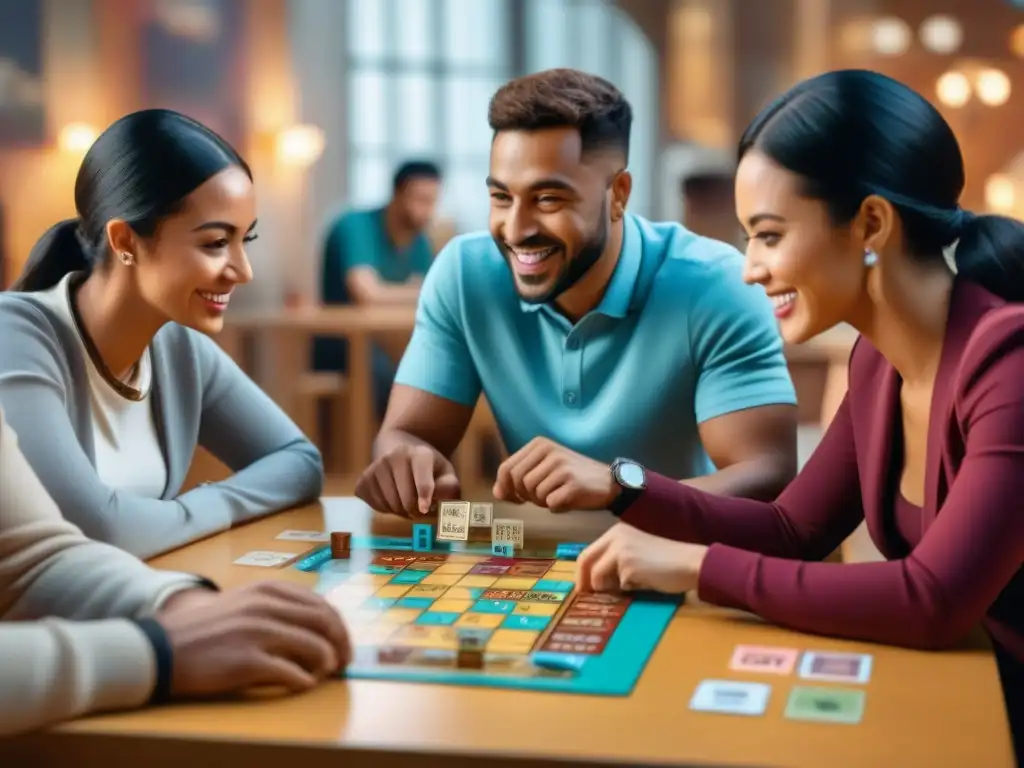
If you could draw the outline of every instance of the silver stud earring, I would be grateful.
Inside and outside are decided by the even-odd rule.
[[[865,248],[864,263],[866,267],[872,267],[876,265],[878,261],[878,257],[874,250],[870,248]]]

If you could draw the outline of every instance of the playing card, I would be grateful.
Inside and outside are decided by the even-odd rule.
[[[524,540],[523,529],[523,521],[510,519],[494,519],[492,529],[492,542],[510,542],[517,548],[522,549]]]
[[[738,645],[735,649],[729,667],[736,671],[743,671],[786,675],[793,671],[799,652],[795,649],[745,645]]]
[[[762,715],[765,711],[772,687],[762,683],[745,683],[723,680],[704,680],[697,688],[690,702],[690,709],[702,711],[751,716]]]
[[[493,503],[472,503],[470,513],[470,525],[473,527],[488,527],[492,525],[493,509]]]
[[[441,540],[460,541],[468,540],[469,533],[471,504],[467,502],[455,501],[442,501],[439,506],[437,539]]]
[[[278,540],[307,541],[312,542],[325,542],[330,540],[330,533],[310,530],[284,530],[274,538]]]
[[[851,724],[859,723],[863,717],[866,696],[863,690],[831,688],[793,687],[783,716],[791,719]]]
[[[806,652],[801,660],[799,671],[799,677],[806,679],[840,682],[865,683],[870,679],[872,665],[872,659],[871,655],[833,652]]]
[[[277,567],[298,557],[299,555],[295,553],[280,552],[260,550],[256,550],[247,553],[233,562],[237,565],[264,567]]]

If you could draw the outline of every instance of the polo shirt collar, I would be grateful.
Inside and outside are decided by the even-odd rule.
[[[633,216],[628,213],[624,218],[623,242],[618,261],[602,300],[595,311],[610,317],[625,318],[631,305],[641,265],[643,245],[638,225]],[[520,300],[521,309],[526,312],[534,312],[547,305],[527,302]]]

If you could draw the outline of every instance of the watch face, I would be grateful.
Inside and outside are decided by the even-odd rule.
[[[643,468],[638,464],[631,462],[623,462],[618,465],[617,470],[620,483],[627,487],[635,489],[643,488],[645,481],[645,476]]]

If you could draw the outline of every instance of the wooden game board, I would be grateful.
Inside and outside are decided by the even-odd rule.
[[[575,563],[530,551],[513,558],[492,555],[483,544],[438,542],[430,552],[413,551],[410,539],[353,537],[350,559],[331,561],[329,547],[297,564],[304,570],[319,573],[318,591],[345,616],[355,647],[355,658],[346,673],[348,677],[545,690],[598,695],[629,695],[680,601],[647,595],[616,596],[580,594],[574,591]],[[479,636],[485,648],[483,669],[467,669],[456,666],[458,635],[467,631]]]

